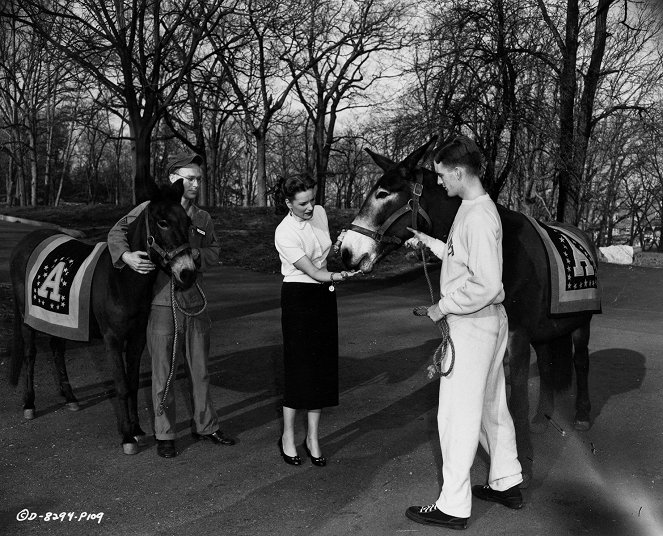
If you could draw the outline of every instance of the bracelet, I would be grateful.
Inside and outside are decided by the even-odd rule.
[[[334,278],[333,277],[336,272],[332,272],[331,274],[330,272],[330,281],[333,285],[334,282]]]

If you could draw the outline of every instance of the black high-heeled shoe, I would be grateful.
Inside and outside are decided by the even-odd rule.
[[[313,457],[307,445],[305,440],[303,443],[303,447],[308,457],[311,459],[311,463],[316,466],[321,467],[327,466],[326,465],[327,461],[325,457],[323,456],[317,457]]]
[[[302,464],[301,458],[298,455],[294,456],[290,456],[285,453],[283,447],[282,438],[280,438],[277,443],[279,448],[280,453],[284,461],[289,465],[298,466]]]

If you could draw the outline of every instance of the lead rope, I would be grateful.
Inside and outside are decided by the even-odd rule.
[[[455,362],[455,348],[451,338],[449,326],[445,316],[439,321],[436,324],[443,338],[433,354],[432,364],[427,369],[429,379],[433,379],[438,374],[442,377],[446,377],[452,372]],[[428,272],[426,254],[424,245],[420,243],[424,271],[432,303],[435,304],[435,300],[433,288],[430,277]],[[418,316],[427,316],[428,307],[424,306],[419,306],[414,309],[414,314]],[[446,356],[449,347],[451,351],[451,361],[448,368],[445,372],[442,367],[442,363]]]
[[[166,383],[158,409],[158,415],[162,415],[166,407],[165,402],[174,374],[177,348],[178,344],[178,329],[177,310],[188,317],[194,317],[199,315],[207,308],[207,299],[200,285],[196,281],[196,287],[203,300],[203,304],[200,310],[193,313],[190,313],[183,309],[177,301],[175,295],[175,285],[174,280],[171,275],[170,295],[171,297],[171,307],[173,316],[174,328],[174,336],[172,348],[170,368]]]

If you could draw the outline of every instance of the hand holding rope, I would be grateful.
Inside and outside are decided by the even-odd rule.
[[[428,368],[428,378],[432,379],[438,374],[442,377],[446,377],[452,372],[455,362],[455,348],[450,335],[450,329],[445,315],[439,321],[435,322],[443,338],[433,354],[432,364]],[[427,266],[427,262],[424,244],[419,240],[419,246],[421,251],[424,271],[433,306],[436,302],[432,285]],[[419,306],[414,308],[413,313],[417,316],[428,316],[428,306]],[[451,355],[451,361],[447,370],[443,370],[442,363],[446,356],[449,348]]]

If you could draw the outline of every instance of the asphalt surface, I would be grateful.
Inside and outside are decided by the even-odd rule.
[[[210,367],[212,394],[224,431],[239,440],[233,448],[192,442],[185,372],[180,368],[176,385],[180,456],[169,460],[159,458],[152,440],[135,456],[122,455],[113,412],[113,385],[100,342],[69,344],[67,360],[71,383],[83,407],[78,413],[68,411],[55,391],[45,337],[40,337],[36,369],[37,419],[25,422],[21,409],[21,387],[15,389],[6,382],[7,358],[0,363],[0,534],[109,535],[351,535],[442,534],[446,529],[418,525],[403,516],[408,505],[434,503],[441,485],[441,461],[436,426],[437,384],[426,379],[426,367],[437,344],[435,326],[411,313],[413,307],[429,302],[427,286],[420,270],[383,281],[351,281],[338,286],[340,349],[340,406],[323,411],[320,442],[329,462],[326,468],[285,465],[278,454],[281,341],[279,295],[281,278],[222,266],[205,277],[213,325]],[[602,264],[600,271],[605,312],[592,322],[590,386],[593,427],[583,434],[572,430],[574,392],[559,394],[554,418],[568,433],[564,437],[552,427],[534,438],[534,479],[524,494],[526,505],[519,511],[475,500],[466,535],[648,535],[663,535],[663,470],[662,373],[663,270]],[[8,281],[8,252],[30,226],[0,221],[0,283]],[[149,434],[152,421],[149,363],[144,357],[139,398],[141,423]],[[487,477],[487,456],[479,449],[472,471],[472,483],[483,484]],[[538,376],[532,366],[529,396],[533,410],[537,398]]]

